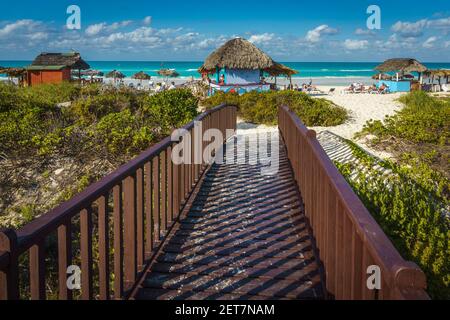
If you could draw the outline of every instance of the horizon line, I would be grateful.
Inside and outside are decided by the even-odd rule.
[[[85,61],[96,62],[153,62],[157,63],[176,62],[191,62],[195,63],[199,62],[202,63],[205,61],[199,60],[95,60],[85,59]],[[285,61],[279,60],[279,62],[284,63],[381,63],[384,61],[297,61],[292,60],[290,61]],[[18,59],[14,60],[8,59],[0,59],[0,61],[8,62],[23,61],[32,61],[35,59]],[[450,63],[450,61],[421,61],[421,63]]]

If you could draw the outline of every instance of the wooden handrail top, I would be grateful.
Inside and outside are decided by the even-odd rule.
[[[368,250],[373,256],[377,264],[385,271],[384,276],[394,283],[402,285],[402,274],[414,275],[416,281],[415,286],[418,287],[426,288],[426,279],[421,269],[415,264],[404,260],[359,198],[325,152],[316,138],[316,133],[305,126],[294,112],[287,106],[281,106],[282,110],[288,114],[291,120],[302,135],[309,138],[307,141],[317,161],[329,178],[330,184],[340,198],[346,210],[343,211],[350,213],[348,217],[351,221],[356,231],[367,246]]]
[[[23,253],[36,243],[36,240],[43,239],[50,233],[55,231],[55,229],[70,219],[80,211],[91,204],[121,182],[140,168],[147,162],[151,160],[161,152],[176,143],[169,136],[140,154],[140,155],[123,165],[113,172],[88,187],[83,191],[50,211],[27,224],[17,231],[18,243],[18,255]],[[216,112],[226,107],[236,107],[226,104],[222,104],[201,114],[192,121],[179,129],[191,130],[194,126],[196,121],[201,121],[211,114]]]

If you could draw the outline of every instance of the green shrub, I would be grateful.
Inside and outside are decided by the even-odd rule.
[[[381,138],[392,136],[414,143],[428,143],[444,145],[447,144],[450,136],[450,102],[445,100],[435,98],[422,91],[416,91],[402,97],[398,100],[404,104],[404,108],[392,116],[387,116],[383,123],[380,121],[370,121],[364,126],[363,133],[369,133],[374,134]]]
[[[205,107],[210,108],[225,103],[236,105],[239,107],[239,115],[246,121],[259,124],[273,125],[277,125],[278,109],[279,106],[286,105],[290,107],[301,119],[307,126],[335,126],[344,123],[348,118],[348,112],[343,108],[335,105],[331,102],[327,100],[313,98],[304,93],[293,91],[283,91],[277,92],[272,91],[263,93],[253,92],[246,93],[240,96],[235,93],[218,93],[204,101]]]
[[[159,126],[164,134],[170,134],[171,130],[180,127],[189,122],[198,115],[198,100],[189,89],[176,89],[162,92],[151,96],[147,96],[140,101],[142,114],[145,122],[155,126]]]
[[[93,96],[89,96],[79,99],[73,103],[71,110],[75,113],[77,118],[86,123],[90,123],[94,122],[111,113],[119,112],[125,109],[130,107],[130,103],[127,98],[116,93],[103,93]]]
[[[117,156],[129,156],[149,147],[150,144],[153,140],[151,129],[146,127],[140,127],[138,122],[136,116],[132,115],[130,109],[126,109],[120,112],[109,114],[102,118],[94,128],[92,134],[97,140],[99,146],[103,146],[110,155]]]
[[[448,190],[449,180],[417,158],[410,157],[403,165],[397,165],[388,161],[377,161],[354,144],[349,143],[354,155],[360,160],[359,165],[336,163],[337,167],[353,188],[368,209],[405,259],[415,261],[426,274],[428,282],[428,292],[434,299],[450,299],[450,219],[444,215],[450,204],[445,194]],[[376,164],[391,170],[391,174],[386,175],[383,171],[374,169]],[[365,169],[361,169],[361,163]]]

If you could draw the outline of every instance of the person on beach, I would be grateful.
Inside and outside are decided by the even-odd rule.
[[[388,92],[389,88],[389,86],[388,86],[384,83],[383,82],[381,86],[380,86],[378,90],[379,90],[379,93],[383,94]]]
[[[219,85],[224,85],[225,84],[224,79],[224,74],[221,74],[220,78],[219,79]]]

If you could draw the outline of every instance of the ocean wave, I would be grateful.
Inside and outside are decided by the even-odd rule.
[[[185,71],[190,72],[196,71],[199,69],[188,69]]]
[[[363,79],[367,79],[371,78],[367,76],[355,75],[348,75],[346,76],[324,76],[306,77],[292,77],[292,79],[302,79],[306,80],[313,79],[345,79],[354,78]]]
[[[371,69],[343,69],[339,70],[339,72],[370,72],[374,70]]]

